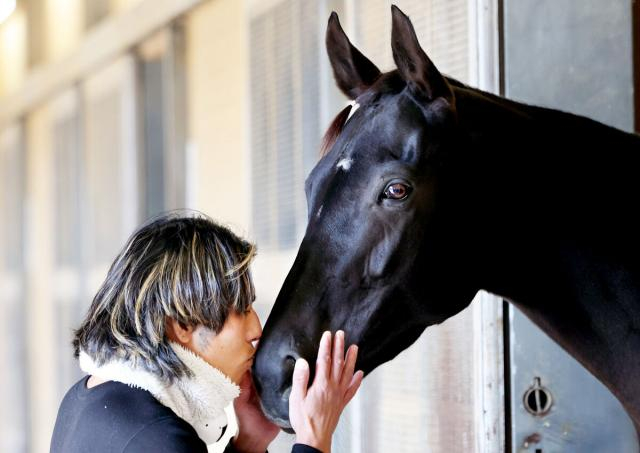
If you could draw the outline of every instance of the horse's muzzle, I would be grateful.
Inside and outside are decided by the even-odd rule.
[[[280,348],[273,348],[266,342],[261,342],[257,352],[252,371],[254,380],[264,414],[273,422],[282,428],[290,430],[291,426],[289,419],[289,397],[291,389],[293,370],[298,355],[291,351],[285,351]]]

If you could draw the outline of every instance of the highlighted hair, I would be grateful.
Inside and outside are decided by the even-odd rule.
[[[189,373],[170,347],[165,334],[166,318],[170,317],[187,326],[204,325],[217,333],[224,325],[230,310],[240,313],[248,309],[255,298],[255,292],[248,268],[255,254],[255,246],[239,237],[203,214],[194,212],[179,212],[164,215],[149,221],[132,235],[109,269],[107,276],[97,293],[81,326],[76,330],[73,342],[76,358],[82,349],[99,365],[114,359],[130,360],[163,379],[170,381]]]

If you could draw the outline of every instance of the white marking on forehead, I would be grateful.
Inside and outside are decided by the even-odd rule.
[[[323,207],[323,205],[321,205],[318,210],[316,216],[319,218],[321,214]]]
[[[347,118],[345,121],[345,125],[360,106],[355,100],[352,101],[348,103],[351,105],[351,108]]]
[[[337,163],[336,168],[339,168],[345,171],[349,171],[353,163],[353,159],[349,158],[343,158]]]

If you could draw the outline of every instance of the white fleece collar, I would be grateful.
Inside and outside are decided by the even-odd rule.
[[[164,383],[156,376],[140,367],[136,367],[132,361],[114,360],[99,367],[84,351],[80,352],[79,361],[81,370],[105,380],[112,380],[149,391],[159,402],[173,410],[177,415],[192,425],[201,439],[207,444],[215,443],[220,437],[223,429],[227,424],[227,418],[224,410],[240,393],[239,387],[220,371],[184,347],[172,342],[171,346],[178,357],[192,372],[193,376],[180,378],[170,385]]]

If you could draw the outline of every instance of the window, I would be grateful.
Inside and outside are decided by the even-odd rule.
[[[142,168],[141,181],[141,202],[144,220],[164,211],[184,207],[186,202],[185,173],[186,169],[184,127],[185,127],[183,43],[183,32],[178,24],[157,33],[140,45],[137,52],[139,85],[140,89],[141,133],[142,142],[140,147]]]
[[[25,309],[23,230],[25,225],[24,218],[24,151],[21,125],[14,125],[0,131],[0,210],[7,221],[0,222],[0,360],[4,370],[11,370],[11,372],[3,372],[0,377],[0,399],[3,403],[0,409],[0,451],[27,452],[28,419],[27,414],[27,384],[28,380],[26,356]]]
[[[89,284],[86,296],[90,300],[105,276],[109,265],[139,222],[138,189],[138,170],[136,130],[136,117],[134,62],[130,56],[124,56],[88,79],[83,87],[84,102],[83,111],[84,144],[82,151],[84,189],[82,193],[87,195],[82,201],[84,233],[83,237],[85,265],[89,272]]]
[[[83,280],[82,263],[83,244],[81,238],[81,178],[80,123],[77,91],[71,90],[60,95],[51,103],[52,125],[52,140],[54,191],[54,257],[53,302],[55,306],[53,321],[56,345],[55,350],[57,366],[55,372],[57,401],[61,401],[66,392],[82,375],[77,363],[73,356],[72,343],[73,329],[78,327],[89,303],[83,299],[81,284]]]
[[[280,285],[293,261],[297,246],[305,231],[307,215],[304,180],[319,158],[319,144],[324,129],[346,102],[335,86],[329,72],[324,50],[324,26],[330,10],[343,8],[342,0],[316,1],[283,0],[272,3],[266,10],[261,2],[259,12],[250,18],[250,49],[251,155],[252,235],[261,250],[252,268],[257,290],[256,308],[262,320],[266,318]],[[290,451],[293,438],[282,433],[270,447],[269,451],[278,452]]]
[[[251,111],[252,199],[252,217],[256,240],[264,250],[280,250],[294,248],[303,234],[306,220],[306,205],[303,186],[305,177],[317,160],[321,126],[319,122],[319,75],[318,71],[320,46],[322,42],[319,27],[319,3],[284,0],[266,12],[251,19],[250,30]]]
[[[413,24],[422,47],[441,72],[465,82],[469,80],[469,59],[470,53],[469,18],[470,0],[400,0],[396,1],[384,0],[355,0],[355,29],[354,41],[381,70],[395,69],[391,48],[391,20],[390,5],[395,4],[409,16]]]
[[[146,217],[150,217],[164,210],[165,202],[164,155],[166,146],[164,134],[163,101],[163,68],[161,56],[141,61],[140,67],[140,75],[143,80],[142,89],[142,109],[144,113],[143,127],[144,147],[144,175],[146,204],[145,202]]]

